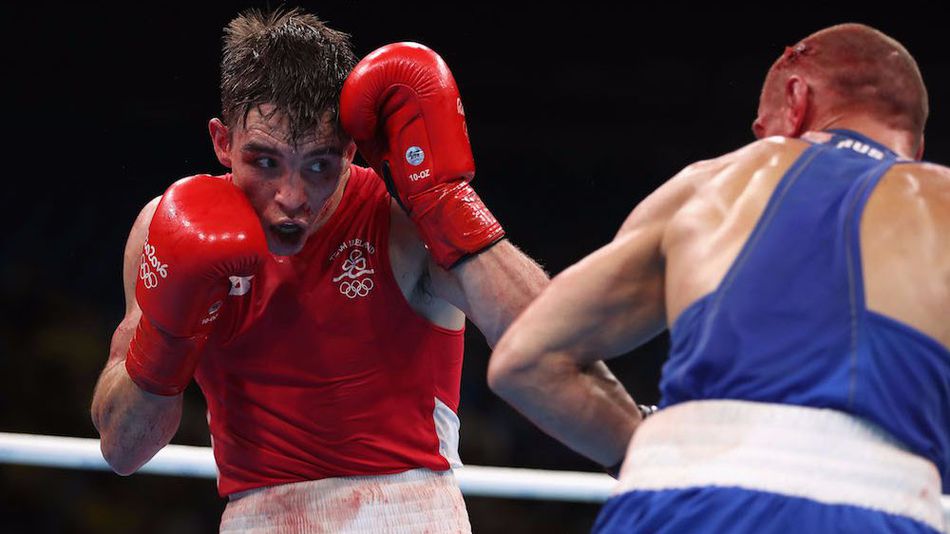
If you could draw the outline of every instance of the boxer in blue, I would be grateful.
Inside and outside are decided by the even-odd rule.
[[[950,168],[920,161],[928,107],[926,90],[914,59],[899,42],[865,25],[845,24],[823,29],[786,50],[767,73],[753,130],[758,141],[719,158],[690,165],[636,206],[613,241],[559,275],[503,336],[489,365],[489,382],[495,391],[551,435],[604,466],[623,463],[616,492],[603,508],[595,526],[596,532],[940,532],[944,527],[939,496],[950,484]],[[660,410],[645,421],[633,400],[601,361],[630,351],[666,328],[671,330],[671,353],[662,373]]]

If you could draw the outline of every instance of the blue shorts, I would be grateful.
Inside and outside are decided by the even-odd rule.
[[[830,505],[807,499],[739,488],[719,487],[702,487],[684,489],[653,491],[633,491],[614,496],[603,506],[592,531],[598,534],[627,533],[728,533],[732,534],[757,533],[898,533],[942,534],[930,526],[906,517],[850,505]]]

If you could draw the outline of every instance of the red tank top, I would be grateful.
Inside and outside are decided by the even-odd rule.
[[[340,203],[325,225],[292,257],[270,257],[261,271],[249,280],[232,277],[232,291],[218,319],[215,336],[198,367],[196,379],[206,398],[213,449],[219,472],[218,489],[222,496],[256,487],[339,476],[393,473],[420,467],[443,471],[456,461],[459,389],[463,348],[463,332],[442,329],[413,312],[394,279],[389,258],[390,198],[381,180],[369,169],[354,167]]]

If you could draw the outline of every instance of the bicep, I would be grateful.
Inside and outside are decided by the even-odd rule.
[[[631,212],[612,242],[596,251],[555,278],[550,286],[515,325],[527,350],[534,354],[562,352],[581,363],[618,356],[635,348],[666,329],[665,270],[663,240],[669,221],[693,193],[701,176],[694,169],[688,168],[664,184],[645,199]]]
[[[431,257],[427,255],[426,270],[423,276],[423,289],[427,294],[444,301],[462,312],[467,316],[471,315],[471,308],[461,280],[451,272],[441,267]]]
[[[123,283],[127,317],[137,306],[135,299],[135,287],[140,267],[144,243],[147,238],[149,225],[159,202],[160,197],[154,199],[144,206],[135,221],[130,232],[124,251],[123,262]]]
[[[490,345],[494,346],[515,319],[542,291],[549,284],[549,278],[539,265],[509,241],[505,239],[448,272],[430,263],[430,277],[433,293],[463,312],[476,325]]]
[[[123,284],[125,300],[125,315],[117,327],[112,337],[109,357],[110,365],[113,361],[125,359],[129,343],[141,316],[141,311],[135,299],[135,288],[141,262],[142,251],[148,232],[148,228],[160,198],[152,200],[142,209],[132,227],[124,250],[123,261]]]

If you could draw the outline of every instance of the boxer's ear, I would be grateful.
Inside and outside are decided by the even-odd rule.
[[[226,125],[219,118],[214,118],[209,121],[209,131],[216,156],[221,164],[229,169],[232,167],[232,163],[230,151],[231,147],[231,133]]]
[[[344,158],[347,162],[352,163],[356,153],[357,147],[354,141],[350,140],[345,147],[343,153]]]
[[[798,137],[807,130],[806,120],[810,110],[811,89],[806,81],[798,75],[791,75],[785,82],[784,92],[785,116],[783,117],[785,134],[790,137]]]

